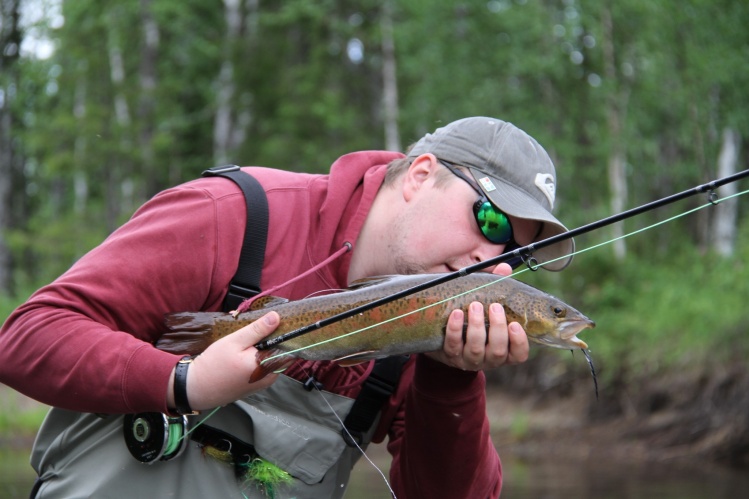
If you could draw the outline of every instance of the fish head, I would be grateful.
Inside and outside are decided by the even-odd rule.
[[[573,307],[554,297],[545,293],[539,292],[538,294],[526,295],[520,298],[513,308],[516,316],[512,320],[517,320],[524,328],[529,340],[536,343],[560,349],[587,349],[588,345],[582,340],[578,338],[577,334],[586,329],[595,328],[595,322],[590,319]]]

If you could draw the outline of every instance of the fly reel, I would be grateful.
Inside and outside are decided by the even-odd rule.
[[[187,446],[188,438],[186,438],[187,422],[186,416],[176,417],[170,417],[164,414],[155,412],[142,413],[125,415],[123,426],[125,443],[132,456],[142,463],[152,464],[158,460],[167,461],[179,456]]]

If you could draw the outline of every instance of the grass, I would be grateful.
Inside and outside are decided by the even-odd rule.
[[[48,411],[49,407],[26,397],[4,385],[0,384],[0,441],[17,441],[21,442],[33,438]]]
[[[529,414],[521,410],[516,410],[514,413],[511,421],[509,430],[511,438],[518,440],[523,440],[528,436],[530,429],[530,418]]]

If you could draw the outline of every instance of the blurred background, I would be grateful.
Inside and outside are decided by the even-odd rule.
[[[320,1],[200,0],[0,0],[0,322],[38,287],[49,282],[126,220],[142,202],[168,186],[196,178],[207,167],[230,163],[324,173],[339,155],[362,149],[401,150],[434,128],[465,116],[487,115],[513,122],[539,140],[554,159],[558,174],[557,215],[570,229],[747,168],[749,124],[749,4],[741,0],[324,0]],[[553,293],[596,320],[597,328],[584,334],[595,363],[600,395],[596,398],[588,365],[583,356],[534,347],[529,363],[489,373],[489,404],[496,444],[505,463],[507,497],[734,497],[749,490],[749,384],[747,322],[749,234],[747,180],[719,188],[718,197],[737,196],[713,206],[703,194],[578,238],[577,249],[587,249],[663,221],[668,223],[580,254],[563,274],[523,272],[518,278]],[[25,497],[33,476],[27,454],[46,408],[0,384],[0,496]],[[389,497],[386,486],[370,465],[361,461],[349,496]],[[370,451],[384,469],[388,462],[381,448]]]

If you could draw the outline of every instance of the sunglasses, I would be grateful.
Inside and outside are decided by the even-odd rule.
[[[455,164],[443,160],[439,159],[437,160],[452,173],[463,180],[471,186],[480,196],[473,206],[473,211],[476,221],[483,236],[493,244],[506,244],[505,251],[509,251],[510,247],[518,247],[513,238],[513,229],[508,216],[491,203],[479,186],[471,179],[459,170]]]

